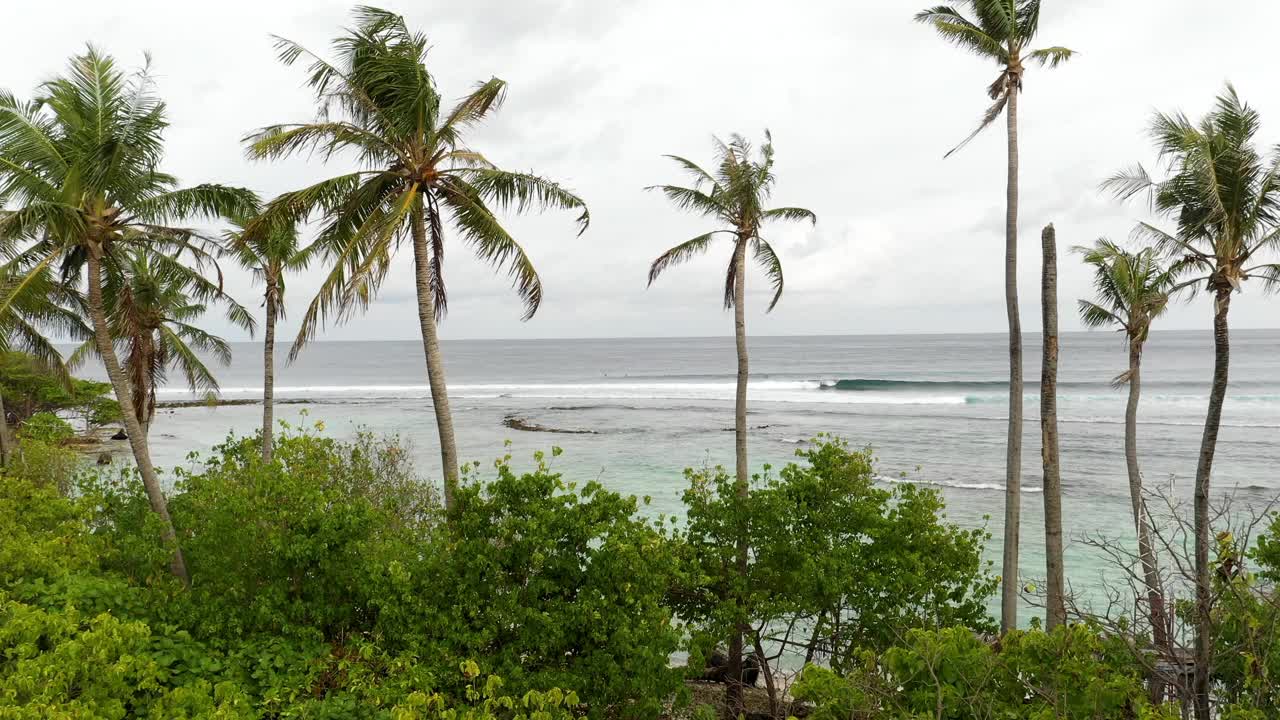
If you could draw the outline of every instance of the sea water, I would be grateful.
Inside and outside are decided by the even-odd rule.
[[[652,497],[647,513],[679,513],[684,467],[733,463],[734,342],[725,338],[457,341],[442,343],[460,456],[490,464],[509,439],[516,464],[532,464],[532,452],[558,444],[565,451],[554,466],[576,480],[597,479],[613,490]],[[749,448],[752,467],[784,464],[813,435],[827,431],[874,450],[883,482],[927,483],[945,494],[950,520],[968,526],[985,525],[993,535],[987,553],[998,569],[1003,517],[1008,394],[1006,337],[993,335],[750,337]],[[1112,332],[1064,333],[1060,348],[1059,411],[1067,574],[1076,591],[1096,596],[1101,578],[1115,575],[1084,539],[1104,535],[1130,542],[1133,535],[1123,441],[1126,390],[1110,384],[1128,366],[1124,338]],[[327,432],[342,437],[360,428],[399,435],[410,444],[424,478],[439,479],[437,435],[420,342],[315,342],[291,365],[280,362],[276,382],[277,418],[296,423],[325,422]],[[1212,336],[1207,332],[1153,332],[1144,357],[1138,446],[1146,483],[1184,499],[1190,497],[1213,366]],[[1238,507],[1260,506],[1280,491],[1280,332],[1276,331],[1237,331],[1232,334],[1231,380],[1214,467],[1215,495],[1234,494]],[[207,449],[230,433],[253,433],[262,418],[258,405],[162,409],[151,433],[154,457],[161,466],[185,464],[188,451]],[[1023,444],[1022,575],[1029,580],[1044,576],[1039,410],[1040,338],[1032,333],[1025,337],[1025,420]],[[233,364],[216,370],[224,399],[252,399],[261,395],[261,346],[235,343]],[[511,417],[540,428],[590,432],[558,433],[521,431],[505,425]],[[160,389],[160,401],[190,399],[181,385]]]

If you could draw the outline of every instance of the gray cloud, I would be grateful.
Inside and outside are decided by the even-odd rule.
[[[983,109],[994,68],[956,51],[910,20],[915,5],[817,0],[784,7],[765,0],[611,2],[602,0],[436,3],[386,0],[432,39],[432,68],[448,96],[459,97],[476,82],[497,74],[511,84],[506,106],[471,142],[501,165],[541,172],[581,192],[592,206],[593,227],[580,238],[566,213],[509,219],[510,227],[539,267],[547,292],[542,310],[527,324],[510,285],[451,238],[447,269],[452,305],[442,333],[452,338],[728,334],[731,325],[719,302],[727,245],[645,287],[646,267],[660,251],[708,228],[704,220],[680,215],[644,186],[680,178],[663,152],[710,162],[709,136],[737,131],[756,137],[770,127],[778,150],[776,203],[811,207],[820,215],[819,227],[777,227],[770,237],[786,264],[787,294],[773,314],[762,313],[768,290],[760,274],[752,275],[750,329],[759,333],[998,331],[1004,328],[1002,293],[1004,137],[998,126],[945,162],[941,154],[967,133]],[[1266,144],[1280,138],[1280,97],[1270,73],[1270,30],[1280,19],[1280,6],[1260,0],[1232,0],[1233,12],[1207,14],[1192,0],[1074,1],[1045,4],[1044,41],[1080,49],[1081,56],[1054,72],[1031,69],[1022,101],[1022,265],[1024,324],[1036,324],[1039,227],[1053,220],[1063,246],[1125,236],[1145,208],[1117,203],[1096,190],[1100,180],[1124,165],[1152,159],[1144,128],[1153,108],[1203,113],[1228,77],[1263,113]],[[173,121],[166,168],[186,180],[245,184],[268,196],[344,170],[343,162],[249,163],[239,140],[256,126],[313,117],[302,69],[279,66],[268,34],[285,35],[321,52],[349,19],[347,1],[177,3],[68,1],[12,7],[5,18],[15,31],[0,49],[0,86],[25,96],[91,39],[132,65],[149,49]],[[402,255],[368,316],[325,335],[332,338],[414,338],[416,319],[409,255]],[[1089,273],[1062,252],[1063,326],[1076,327],[1070,303],[1089,291]],[[1274,305],[1254,290],[1232,307],[1240,326],[1274,326]],[[298,319],[322,276],[316,270],[290,283],[291,318]],[[1207,328],[1208,310],[1199,304],[1173,310],[1167,327]],[[232,272],[227,286],[255,308],[258,294],[245,273]]]

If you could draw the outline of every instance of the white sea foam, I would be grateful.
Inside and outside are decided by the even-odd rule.
[[[1004,484],[994,483],[970,483],[947,480],[933,480],[909,477],[895,477],[880,475],[876,479],[885,483],[923,485],[968,490],[991,491],[998,491],[1003,492],[1005,488]],[[1042,492],[1042,488],[1023,485],[1022,492],[1033,494]]]

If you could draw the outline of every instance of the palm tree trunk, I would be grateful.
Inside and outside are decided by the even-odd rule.
[[[445,372],[438,342],[433,292],[430,279],[431,271],[431,259],[428,248],[423,207],[420,202],[413,212],[412,234],[415,264],[415,277],[419,316],[426,360],[428,377],[439,436],[444,480],[444,496],[446,512],[452,514],[456,509],[456,495],[459,479],[459,466],[454,432],[445,379]]]
[[[1056,232],[1051,223],[1044,228],[1042,235],[1043,264],[1042,273],[1042,342],[1041,417],[1043,486],[1046,556],[1046,628],[1050,630],[1066,622],[1062,517],[1061,473],[1056,403],[1059,342],[1057,307]]]
[[[1018,191],[1018,139],[1017,114],[1018,88],[1011,87],[1007,107],[1008,162],[1005,273],[1005,293],[1009,335],[1009,402],[1006,471],[1006,488],[1002,563],[1001,634],[1016,628],[1019,596],[1019,552],[1021,493],[1021,451],[1023,424],[1023,395],[1022,342],[1017,287]]]
[[[1126,409],[1125,432],[1125,450],[1132,509],[1138,542],[1139,556],[1148,597],[1149,617],[1152,628],[1153,643],[1159,652],[1169,653],[1169,629],[1164,604],[1164,597],[1150,522],[1146,509],[1137,449],[1137,415],[1141,391],[1141,363],[1142,341],[1134,337],[1130,342],[1128,379],[1129,393]],[[1162,682],[1153,676],[1151,683],[1152,701],[1158,703],[1163,695]]]
[[[133,397],[128,379],[120,366],[107,325],[102,294],[101,261],[98,248],[91,248],[87,262],[88,302],[96,345],[120,406],[125,411],[121,413],[128,440],[151,507],[161,521],[163,541],[172,549],[171,572],[189,587],[190,579],[161,487],[150,456],[146,434],[133,408]]]
[[[7,421],[7,414],[3,402],[3,397],[0,395],[0,468],[6,467],[15,445],[15,441],[10,432]]]
[[[1193,683],[1194,706],[1197,720],[1210,720],[1209,680],[1212,660],[1211,575],[1209,564],[1210,532],[1210,479],[1223,406],[1228,385],[1229,355],[1228,314],[1232,287],[1220,279],[1215,290],[1214,338],[1215,342],[1215,367],[1196,475],[1194,498],[1196,629],[1194,654],[1195,668]]]
[[[264,463],[271,464],[273,453],[273,440],[274,358],[275,330],[277,315],[277,287],[273,278],[268,280],[268,286],[266,294],[264,348],[263,418],[262,435],[262,455]]]
[[[735,492],[740,502],[744,502],[749,495],[749,477],[747,455],[747,391],[749,372],[745,325],[745,260],[746,241],[740,238],[735,246],[734,309],[737,372],[735,409],[735,465],[736,473]],[[734,598],[738,622],[730,638],[729,655],[729,680],[726,690],[726,705],[730,718],[736,718],[745,712],[742,678],[744,635],[746,631],[744,598]],[[748,528],[739,528],[736,551],[737,572],[744,583],[748,567]]]
[[[137,404],[135,405],[139,423],[144,437],[149,437],[149,433],[151,424],[151,419],[148,409],[150,393],[149,382],[146,375],[142,374],[139,378],[139,382],[137,388]]]

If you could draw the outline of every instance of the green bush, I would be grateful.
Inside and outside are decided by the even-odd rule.
[[[456,526],[442,529],[434,545],[413,558],[402,558],[386,567],[379,628],[387,638],[398,637],[425,656],[482,659],[486,669],[502,676],[518,689],[554,686],[575,688],[587,698],[592,716],[654,717],[680,685],[680,675],[668,665],[681,637],[663,600],[675,566],[668,542],[655,526],[638,516],[639,500],[612,493],[593,481],[579,488],[554,472],[540,453],[535,471],[517,474],[506,457],[496,464],[497,478],[489,482],[468,482],[459,493]]]
[[[22,439],[32,440],[55,445],[74,437],[75,433],[71,425],[51,412],[41,412],[32,416],[20,425],[18,436]]]
[[[20,424],[38,413],[63,413],[82,418],[91,426],[116,421],[120,416],[119,404],[111,397],[111,387],[108,383],[61,377],[29,355],[19,352],[0,352],[0,392],[3,396],[6,411],[13,414]]]
[[[389,564],[427,550],[440,513],[433,488],[414,477],[407,453],[395,441],[380,441],[365,433],[346,443],[308,431],[285,430],[274,449],[273,462],[264,464],[257,439],[229,439],[196,471],[178,469],[170,508],[186,560],[192,569],[193,584],[185,605],[190,615],[180,621],[201,638],[231,638],[259,634],[304,636],[329,641],[374,629],[376,621],[375,577]],[[165,552],[134,554],[136,575],[164,575]],[[126,505],[135,528],[151,519],[139,495]]]
[[[30,438],[24,438],[19,441],[17,450],[13,454],[3,472],[12,478],[19,478],[31,484],[51,486],[65,494],[71,491],[78,475],[86,467],[83,457],[73,450],[54,444]]]
[[[846,720],[852,717],[905,720],[928,717],[952,720],[977,720],[981,718],[1024,718],[1028,720],[1094,720],[1100,718],[1130,718],[1145,720],[1174,720],[1180,717],[1174,706],[1150,706],[1146,687],[1127,647],[1121,639],[1109,639],[1092,627],[1080,625],[1058,627],[1051,634],[1036,630],[1007,633],[996,648],[963,628],[909,631],[903,643],[880,654],[864,651],[844,676],[814,665],[806,669],[793,689],[796,697],[814,704],[813,720]]]
[[[713,642],[727,637],[735,616],[734,595],[744,601],[743,619],[765,646],[779,627],[809,627],[808,636],[794,641],[815,647],[811,654],[842,668],[864,648],[882,649],[894,644],[911,629],[961,626],[982,632],[995,630],[985,605],[997,584],[981,554],[987,535],[984,530],[964,530],[946,521],[942,499],[936,491],[903,484],[889,489],[878,486],[870,451],[853,451],[839,438],[819,437],[811,448],[796,451],[801,463],[790,463],[774,478],[769,469],[756,480],[746,501],[735,496],[734,478],[721,467],[685,472],[691,483],[684,496],[689,518],[681,538],[685,572],[671,599],[680,616],[695,622]],[[748,538],[749,560],[745,581],[733,572],[737,538]]]

